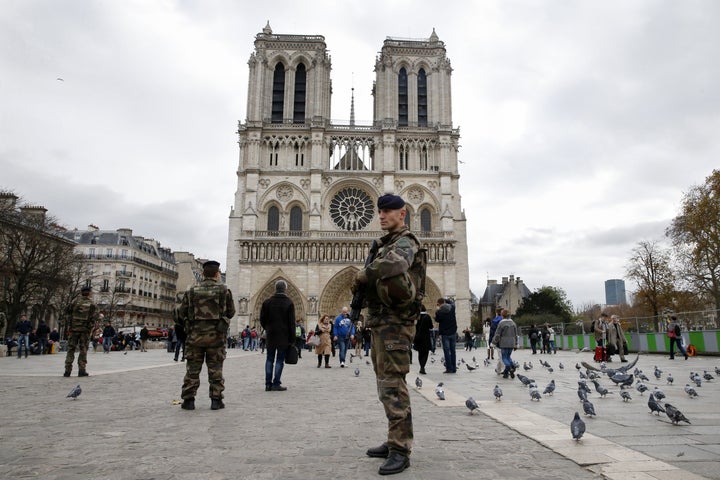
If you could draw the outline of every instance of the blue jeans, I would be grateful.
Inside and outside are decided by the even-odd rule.
[[[445,362],[445,367],[446,371],[455,373],[457,369],[456,358],[456,335],[454,334],[452,335],[442,335],[441,338]]]
[[[283,371],[286,352],[286,348],[279,349],[276,347],[268,347],[266,352],[265,375],[265,382],[266,386],[281,386],[281,376]],[[274,365],[274,379],[273,376],[273,363]]]
[[[18,337],[18,358],[21,358],[22,348],[23,350],[23,344],[25,347],[25,356],[27,357],[29,353],[29,335],[25,334],[20,334]]]
[[[249,338],[250,337],[244,337],[243,340],[243,348],[244,350],[248,350]]]
[[[349,337],[339,337],[337,342],[339,349],[339,359],[341,363],[345,363],[346,356],[350,341]]]
[[[674,359],[674,346],[677,345],[678,351],[684,355],[687,358],[687,354],[685,349],[683,348],[681,338],[677,337],[674,338],[670,338],[669,344],[670,352],[670,359]],[[19,349],[18,352],[20,351]]]
[[[513,361],[512,363],[511,355],[513,351],[513,348],[501,348],[501,355],[502,361],[506,368],[505,369],[506,372],[510,370],[513,366]]]
[[[44,338],[39,338],[38,341],[39,354],[45,354],[47,353],[48,343],[48,339]]]

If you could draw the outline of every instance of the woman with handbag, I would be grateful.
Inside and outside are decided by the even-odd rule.
[[[316,327],[314,336],[320,339],[320,343],[315,348],[315,352],[317,355],[318,361],[317,368],[321,367],[323,355],[325,362],[325,368],[331,368],[329,361],[332,345],[332,340],[331,336],[332,326],[330,322],[330,317],[327,315],[323,315]]]

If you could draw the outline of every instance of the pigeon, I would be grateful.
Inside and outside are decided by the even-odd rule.
[[[561,362],[559,362],[558,367],[560,370],[564,370],[564,368],[565,368],[563,363]]]
[[[79,385],[77,385],[67,396],[66,398],[72,398],[75,400],[82,392],[81,386]]]
[[[441,400],[445,400],[445,394],[443,389],[439,387],[435,389],[436,396]]]
[[[530,370],[531,368],[532,370],[532,366],[528,365],[527,362],[523,362],[523,369],[526,371]]]
[[[581,401],[586,401],[587,399],[587,392],[581,387],[579,387],[577,391],[578,396],[580,400]]]
[[[475,356],[473,356],[472,359],[473,363],[477,364],[477,361]]]
[[[543,392],[543,394],[553,395],[555,388],[555,383],[554,379],[550,381],[550,382],[545,388]]]
[[[578,381],[578,384],[579,388],[583,389],[586,393],[591,393],[591,390],[585,381]]]
[[[620,387],[627,386],[631,386],[634,381],[634,375],[629,373],[624,373],[618,372],[609,378],[611,381],[617,385],[622,386]]]
[[[702,387],[702,377],[698,374],[697,373],[693,379],[697,387]]]
[[[371,365],[371,362],[366,360],[366,365]]]
[[[516,374],[517,377],[521,382],[524,386],[528,386],[530,384],[535,382],[534,380],[527,377],[521,374]]]
[[[674,380],[671,373],[668,373],[667,377],[666,379],[668,384],[672,385]]]
[[[640,371],[637,376],[640,380],[647,382],[649,382],[649,378],[641,371]]]
[[[124,352],[124,355],[127,355],[127,352]]]
[[[664,408],[665,406],[665,412],[668,417],[672,423],[677,425],[681,421],[691,424],[691,422],[675,407],[669,403],[665,403]]]
[[[581,367],[579,363],[576,363],[575,367],[578,371],[581,370]]]
[[[710,381],[714,379],[714,377],[709,373],[705,370],[704,371],[703,377],[706,381]]]
[[[478,404],[477,403],[472,396],[466,400],[465,405],[469,408],[471,416],[474,412],[474,410],[479,408]]]
[[[596,412],[595,411],[594,406],[589,400],[585,399],[583,402],[583,409],[585,414],[589,416],[596,416]]]
[[[415,382],[415,384],[418,389],[422,388],[422,379],[421,381],[420,377],[416,377]]]
[[[435,362],[435,358],[431,358],[431,363],[434,364]]]
[[[555,370],[551,367],[548,367],[548,371],[549,373],[553,373],[554,371]]]
[[[461,357],[461,358],[460,362],[462,363],[466,363],[464,359],[464,358]],[[460,364],[461,363],[458,363],[458,367]]]
[[[354,373],[356,377],[360,375],[360,370],[357,366],[356,369],[355,368]]]
[[[595,386],[596,391],[600,394],[601,398],[603,398],[609,393],[613,393],[608,391],[608,389],[601,385],[596,380],[592,380]]]
[[[531,399],[531,400],[535,400],[540,401],[541,397],[541,395],[538,389],[536,388],[531,388],[529,391]]]
[[[576,411],[573,419],[570,426],[571,433],[574,440],[579,441],[585,432],[586,426],[584,422],[580,417],[578,412]]]
[[[624,402],[626,402],[630,400],[632,400],[632,398],[629,393],[630,392],[625,391],[621,391],[620,394],[620,395]]]
[[[636,389],[642,396],[644,392],[648,390],[648,388],[644,383],[640,382],[639,381],[636,385]]]
[[[660,379],[662,374],[662,370],[660,370],[655,364],[654,369],[654,375],[657,380],[659,380]]]
[[[698,396],[698,395],[695,389],[689,386],[691,385],[687,384],[686,384],[684,388],[685,393],[686,393],[691,397],[689,398],[694,398]]]
[[[439,388],[443,387],[444,386],[444,382],[439,382],[436,387]]]
[[[472,371],[476,369],[478,367],[472,366],[471,365],[467,363],[465,364],[468,370],[468,371]]]
[[[657,400],[663,400],[666,396],[662,390],[660,390],[656,385],[651,393],[652,393]]]
[[[655,397],[652,391],[649,395],[648,400],[648,406],[650,410],[650,413],[653,413],[657,412],[658,417],[660,412],[665,413],[665,411],[657,402]]]
[[[500,401],[503,394],[502,389],[497,385],[496,384],[493,390],[493,394],[497,401]]]
[[[485,367],[488,367],[490,364],[491,363],[489,359],[487,359],[487,358],[483,360],[483,363]]]
[[[353,363],[353,360],[355,356],[353,353],[350,353],[350,359],[349,363]]]
[[[587,379],[588,378],[586,374],[584,374],[581,370],[579,373],[579,378],[583,379]]]
[[[720,367],[715,366],[717,367],[713,368],[715,369],[715,373],[718,375],[720,375]]]

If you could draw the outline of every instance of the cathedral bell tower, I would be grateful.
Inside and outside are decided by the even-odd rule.
[[[373,125],[356,125],[353,113],[348,123],[334,124],[330,122],[331,91],[331,63],[323,35],[275,35],[268,24],[255,38],[255,49],[249,60],[249,82],[246,119],[238,128],[239,143],[238,184],[229,220],[227,282],[238,302],[237,315],[230,328],[234,335],[246,325],[258,325],[261,302],[273,294],[275,280],[285,279],[299,319],[312,329],[322,313],[335,317],[351,300],[350,284],[366,256],[372,240],[382,235],[376,209],[377,198],[386,193],[400,194],[407,202],[407,224],[428,250],[427,306],[430,312],[438,297],[456,297],[459,327],[469,326],[470,302],[465,221],[458,190],[457,154],[459,131],[452,126],[450,83],[451,68],[443,44],[434,32],[428,39],[386,39],[375,65]]]

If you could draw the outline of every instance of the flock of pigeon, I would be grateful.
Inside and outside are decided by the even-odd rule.
[[[650,413],[658,416],[663,412],[674,426],[683,423],[691,424],[690,420],[675,406],[666,401],[666,396],[659,385],[649,388],[650,378],[636,366],[639,359],[639,354],[632,362],[617,368],[611,368],[603,361],[596,367],[583,361],[575,365],[578,374],[577,393],[584,416],[591,418],[597,416],[595,405],[589,400],[594,390],[602,398],[618,394],[620,399],[626,403],[631,401],[633,389],[643,398],[647,391],[647,405]],[[552,398],[557,388],[554,378],[541,391],[534,379],[529,376],[533,367],[532,362],[523,362],[522,368],[516,361],[516,371],[522,369],[526,374],[516,372],[515,376],[523,387],[527,387],[531,402],[540,402],[544,395]],[[682,391],[691,399],[698,396],[698,389],[705,382],[713,382],[715,378],[711,372],[690,372],[689,380]],[[569,424],[573,440],[580,440],[586,431],[586,425],[578,410]],[[477,401],[471,396],[464,402],[472,415],[479,407]],[[440,382],[435,388],[435,394],[439,400],[445,400],[444,383]],[[655,365],[652,373],[655,383],[663,381],[663,371]],[[503,394],[502,388],[496,384],[491,392],[496,401],[501,401]],[[473,356],[473,364],[467,363],[462,358],[457,365],[465,364],[470,372],[479,367]],[[551,374],[555,371],[549,362],[539,359],[539,364]],[[674,377],[668,372],[664,378],[666,385],[673,385]],[[609,380],[619,390],[613,391],[603,385],[605,379]],[[418,376],[414,381],[417,388],[422,388],[422,379]],[[561,371],[565,370],[565,366],[561,362],[556,366]],[[715,374],[720,376],[720,368],[715,367]],[[483,361],[486,367],[490,366],[490,360]]]

